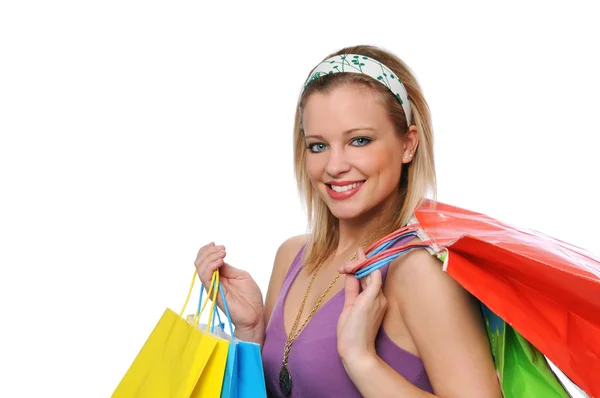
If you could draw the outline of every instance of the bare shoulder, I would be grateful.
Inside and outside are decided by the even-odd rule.
[[[425,249],[415,249],[393,261],[390,265],[387,278],[391,278],[394,295],[402,299],[404,310],[419,310],[432,309],[429,307],[441,308],[445,307],[444,303],[453,302],[452,311],[460,311],[466,310],[472,311],[471,307],[475,307],[476,301],[466,290],[444,271],[442,261]]]
[[[443,270],[441,261],[424,249],[416,249],[400,257],[390,264],[386,284],[391,285],[390,293],[397,299],[403,319],[413,339],[437,395],[453,397],[500,397],[501,395],[487,336],[478,301],[474,298]]]
[[[427,284],[429,279],[446,279],[450,277],[443,271],[441,261],[424,249],[415,249],[393,260],[389,267],[388,278],[392,278],[395,287],[403,287],[406,285],[423,284]]]
[[[282,268],[285,274],[286,273],[294,259],[303,245],[308,241],[309,236],[308,234],[304,234],[291,237],[284,241],[279,247],[276,254],[274,263],[274,267],[273,271],[280,271]]]
[[[274,261],[265,302],[265,318],[267,325],[270,318],[272,311],[286,275],[294,259],[304,244],[308,241],[309,235],[305,234],[303,235],[299,235],[286,239],[279,247],[276,253]]]

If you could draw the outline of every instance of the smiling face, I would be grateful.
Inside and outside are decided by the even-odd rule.
[[[310,180],[314,188],[336,218],[349,220],[358,218],[394,199],[398,189],[403,163],[409,162],[416,146],[410,141],[411,131],[404,139],[396,132],[385,107],[374,91],[366,87],[347,84],[339,87],[328,93],[315,92],[307,99],[303,111],[303,123],[306,145],[306,168]]]

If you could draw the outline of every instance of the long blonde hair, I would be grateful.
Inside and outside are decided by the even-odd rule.
[[[390,118],[397,132],[401,137],[405,135],[409,126],[402,106],[389,89],[369,76],[355,73],[334,73],[319,78],[311,82],[301,95],[296,110],[294,130],[294,156],[295,172],[298,188],[303,197],[306,208],[311,234],[304,253],[304,265],[312,271],[317,265],[327,260],[337,247],[339,238],[338,222],[311,184],[306,167],[306,149],[304,133],[302,126],[302,110],[309,96],[316,92],[327,93],[342,85],[356,84],[368,87],[378,93],[388,110]],[[398,192],[391,217],[387,220],[383,219],[369,235],[371,242],[407,224],[417,208],[430,193],[435,201],[436,193],[436,178],[433,147],[433,134],[430,110],[415,76],[405,63],[395,55],[374,46],[362,45],[344,48],[326,58],[343,54],[357,54],[366,56],[376,60],[390,68],[404,85],[407,91],[412,109],[412,124],[416,126],[418,133],[418,147],[411,162],[403,165]]]

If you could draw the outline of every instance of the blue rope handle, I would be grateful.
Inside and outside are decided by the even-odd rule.
[[[417,246],[414,246],[410,248],[390,256],[381,259],[367,267],[356,272],[355,275],[358,279],[364,278],[365,277],[374,271],[384,266],[392,261],[401,255],[414,249],[421,248],[425,248],[430,247],[427,245],[421,245]]]
[[[215,329],[215,319],[218,319],[218,323],[220,326],[224,323],[221,320],[220,316],[220,312],[218,311],[218,307],[216,304],[214,307],[214,312],[211,325],[211,333],[215,334],[214,333]]]
[[[219,283],[219,292],[221,296],[227,319],[231,337],[235,338],[233,327],[231,319],[227,302],[225,296],[223,292],[223,288],[221,283]],[[202,298],[204,290],[204,286],[201,287],[200,295],[197,312],[198,317],[201,309]],[[218,310],[218,306],[215,305],[214,310],[217,319],[219,324],[223,323],[220,318],[220,314]],[[213,320],[211,326],[210,324],[211,329],[211,333],[214,333],[215,325],[215,318],[213,315]]]
[[[416,232],[411,232],[404,234],[397,237],[387,242],[383,243],[367,255],[368,259],[369,258],[381,252],[382,251],[387,249],[398,241],[405,238],[412,236],[418,236]]]
[[[201,308],[203,294],[204,290],[205,290],[203,285],[200,291],[200,295],[198,305],[196,316],[199,317]],[[216,315],[217,320],[218,318],[218,323],[221,324],[223,323],[220,318],[220,315],[216,305],[215,304],[215,308],[214,312]],[[213,321],[211,325],[211,333],[215,333],[214,332],[215,317],[213,315]]]
[[[231,338],[235,338],[233,327],[229,310],[225,296],[223,292],[223,289],[221,283],[219,283],[219,292],[220,292],[225,312],[227,318],[230,331]]]
[[[395,259],[401,255],[407,252],[417,248],[425,248],[430,247],[427,245],[418,245],[412,247],[408,249],[392,255],[383,258],[372,264],[367,267],[357,271],[355,275],[359,280],[367,276],[374,271],[388,264]],[[387,242],[382,243],[382,244],[368,254],[367,257],[368,258],[372,257],[381,252],[387,249],[394,244],[400,240],[412,236],[418,236],[417,232],[410,232],[399,236]]]
[[[218,324],[220,325],[224,324],[223,323],[220,317],[220,313],[217,306],[215,306],[214,314],[216,315],[216,319],[218,319]],[[214,328],[215,320],[214,322],[215,317],[213,315],[213,323],[211,332],[215,333],[214,332]]]
[[[204,289],[204,286],[202,285],[200,290],[200,294],[196,316],[199,317],[200,315],[201,306]]]

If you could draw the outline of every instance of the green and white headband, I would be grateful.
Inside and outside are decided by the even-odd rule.
[[[312,82],[322,76],[334,73],[358,73],[367,75],[384,85],[394,94],[404,109],[408,124],[410,125],[412,120],[412,112],[407,92],[403,84],[395,74],[387,67],[378,61],[363,55],[351,54],[341,54],[328,59],[322,62],[314,68],[310,77],[304,85],[304,89]]]

